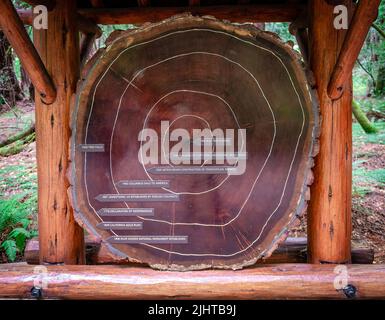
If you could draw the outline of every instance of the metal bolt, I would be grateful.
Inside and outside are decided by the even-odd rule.
[[[37,287],[32,287],[30,293],[31,291],[31,297],[37,299],[38,299],[42,298],[43,294],[42,289]]]
[[[357,289],[356,287],[350,284],[347,285],[347,286],[342,289],[344,293],[347,298],[352,299],[356,297]]]

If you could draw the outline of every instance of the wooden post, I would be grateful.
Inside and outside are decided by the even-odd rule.
[[[61,263],[72,264],[79,264],[84,263],[84,238],[83,231],[74,220],[73,213],[68,201],[67,190],[69,184],[65,174],[68,164],[70,131],[69,124],[71,97],[74,93],[79,75],[79,51],[78,34],[76,22],[76,0],[58,1],[55,8],[48,14],[48,30],[34,30],[34,42],[57,88],[57,97],[55,102],[48,106],[36,99],[36,129],[38,180],[38,195],[40,254],[41,263],[57,264]]]
[[[381,1],[379,0],[361,0],[358,5],[343,44],[335,67],[332,74],[328,88],[328,93],[331,98],[335,99],[339,97],[344,88],[343,86],[346,82],[346,80],[351,74],[353,68],[371,25],[378,15],[378,7]]]
[[[20,60],[34,85],[39,93],[37,100],[43,99],[47,103],[51,103],[55,100],[56,94],[56,90],[49,75],[46,70],[24,27],[24,26],[10,0],[5,0],[0,2],[0,9],[1,13],[0,18],[0,26],[20,59]]]
[[[333,13],[334,6],[329,4],[324,0],[312,0],[310,4],[310,65],[314,74],[319,98],[322,121],[320,140],[320,150],[315,162],[314,174],[315,179],[311,189],[311,197],[308,217],[309,261],[315,263],[348,263],[351,259],[351,196],[352,174],[352,93],[351,74],[344,85],[345,89],[343,94],[339,100],[333,101],[329,98],[327,91],[328,83],[345,36],[347,30],[336,30],[333,26],[333,21],[335,17]],[[345,5],[352,9],[352,2],[344,0]]]

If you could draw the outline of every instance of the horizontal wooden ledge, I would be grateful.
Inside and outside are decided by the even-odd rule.
[[[261,264],[284,263],[307,263],[307,238],[303,237],[293,238],[294,237],[289,237],[273,252],[271,256],[263,260],[259,260],[257,263]],[[100,244],[87,237],[85,238],[86,247],[86,258],[87,264],[95,265],[96,264],[114,264],[118,263],[112,259],[110,255],[104,254],[102,250],[100,250]],[[352,251],[352,264],[372,264],[374,260],[374,250],[372,249],[360,246],[353,246]],[[24,256],[28,264],[39,264],[39,243],[38,239],[30,239],[27,244]]]
[[[175,15],[187,12],[192,14],[201,16],[210,15],[214,16],[218,19],[225,19],[234,22],[287,22],[295,20],[300,13],[304,12],[304,7],[296,4],[288,4],[286,5],[232,5],[210,6],[180,7],[141,7],[121,9],[91,8],[93,9],[80,9],[79,13],[99,24],[137,24],[149,22],[157,22]]]
[[[42,297],[52,299],[56,298],[63,299],[348,299],[347,295],[344,291],[335,289],[334,283],[338,283],[336,277],[342,274],[337,272],[336,265],[284,264],[280,265],[263,265],[238,271],[222,270],[193,271],[185,272],[156,271],[149,268],[142,268],[122,266],[39,266],[19,265],[0,265],[0,298],[31,298],[31,289],[38,284],[45,284],[46,288],[42,288]],[[359,299],[380,298],[385,298],[385,265],[346,265],[347,284],[350,289],[354,288],[352,297]]]
[[[297,17],[305,12],[305,7],[298,4],[288,4],[284,5],[233,5],[181,7],[138,7],[119,9],[98,8],[82,9],[77,10],[80,14],[98,24],[110,25],[113,24],[139,24],[149,22],[157,22],[175,15],[187,12],[200,16],[211,15],[219,19],[225,19],[234,22],[287,22],[294,21]],[[32,24],[32,14],[31,10],[19,10],[19,15],[25,24]]]

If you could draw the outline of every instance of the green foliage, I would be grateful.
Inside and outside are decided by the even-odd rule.
[[[5,253],[9,261],[14,261],[19,253],[20,255],[23,251],[27,240],[37,235],[36,226],[32,225],[33,218],[36,214],[37,210],[37,189],[35,167],[30,167],[22,165],[11,165],[0,169],[0,250]]]
[[[7,256],[10,261],[14,261],[16,259],[17,251],[18,251],[16,243],[14,240],[5,240],[0,246],[0,248],[4,250]]]
[[[5,240],[1,242],[0,248],[4,250],[9,260],[10,261],[14,261],[18,252],[22,253],[25,247],[26,240],[36,236],[37,232],[33,230],[28,230],[31,223],[31,213],[30,215],[31,207],[30,208],[31,200],[27,201],[22,200],[26,197],[22,195],[12,196],[10,199],[0,201],[0,235]]]
[[[364,143],[381,144],[385,144],[385,121],[379,121],[374,123],[374,125],[377,129],[379,133],[373,134],[369,134],[371,135],[366,134],[358,123],[354,123],[353,126],[353,140],[354,144],[358,146],[359,145]]]
[[[353,195],[356,196],[363,197],[371,192],[370,186],[376,185],[376,186],[381,188],[385,187],[385,169],[368,170],[364,168],[359,166],[363,161],[356,161],[353,165]]]
[[[385,94],[384,90],[385,64],[385,40],[375,28],[371,28],[367,36],[366,40],[358,58],[358,62],[353,72],[354,88],[355,95],[360,96],[368,94],[377,96],[381,96]],[[375,22],[376,26],[385,32],[385,0],[382,0],[379,9],[377,20]],[[381,85],[378,85],[382,78],[383,80]]]
[[[282,23],[278,22],[280,23],[266,23],[265,26],[265,30],[268,31],[273,32],[278,34],[282,40],[286,42],[288,41],[292,41],[296,44],[296,40],[294,36],[289,32],[289,23]]]

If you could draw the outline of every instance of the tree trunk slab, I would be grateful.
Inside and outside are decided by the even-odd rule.
[[[90,61],[78,86],[72,125],[71,162],[69,173],[71,184],[69,191],[77,219],[111,256],[118,260],[145,263],[156,269],[177,270],[193,270],[211,268],[241,269],[268,255],[285,239],[289,228],[306,209],[309,198],[308,187],[313,178],[311,169],[317,148],[318,126],[318,104],[298,55],[275,35],[250,27],[240,27],[208,17],[193,17],[187,14],[179,16],[129,32],[120,32],[110,37],[106,48],[98,52]],[[226,135],[222,141],[227,147],[232,144],[235,151],[245,152],[235,162],[227,158],[221,165],[219,160],[186,163],[186,157],[194,157],[196,140],[183,140],[187,131],[190,138],[196,129],[208,130],[215,135],[215,129],[222,129]],[[155,153],[139,151],[153,143],[158,148]],[[143,135],[143,129],[156,134],[157,140]],[[227,129],[234,129],[234,141],[228,141]],[[221,149],[219,143],[209,149],[215,154]],[[148,154],[152,156],[150,163],[142,162]],[[178,155],[181,165],[173,161]],[[205,143],[200,142],[198,147],[206,148]],[[169,149],[164,147],[170,139]]]

